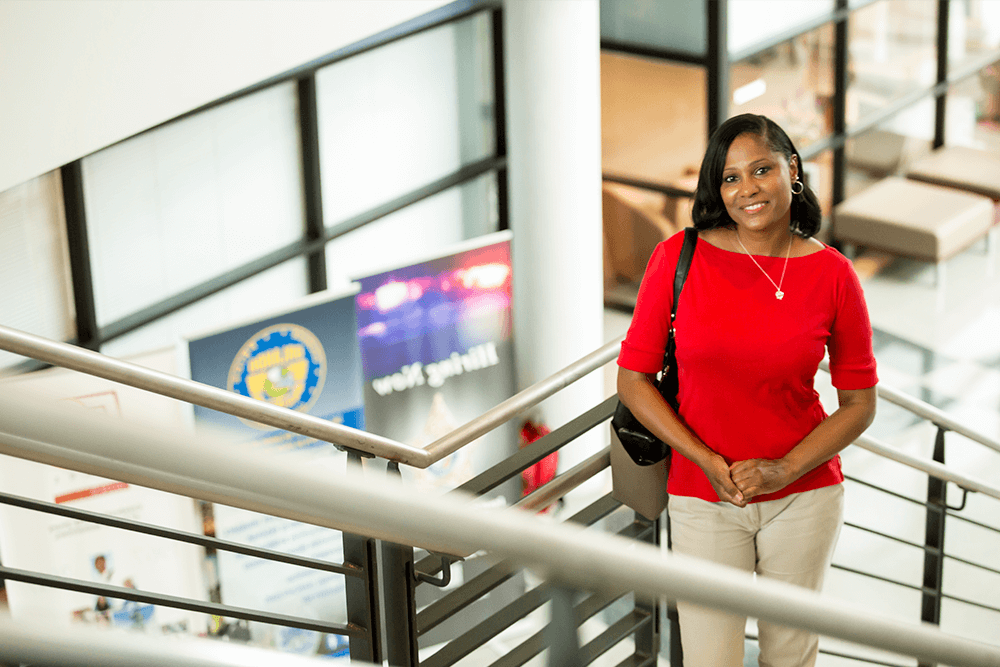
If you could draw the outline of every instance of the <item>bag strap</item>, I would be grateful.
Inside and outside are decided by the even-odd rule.
[[[673,353],[675,329],[674,324],[679,299],[689,271],[692,259],[698,239],[698,230],[692,227],[688,227],[683,230],[685,235],[675,272],[672,304],[670,316],[670,327],[668,335],[668,340],[665,350],[662,368],[666,369],[670,363]]]
[[[698,238],[698,230],[692,227],[688,227],[684,229],[685,236],[675,273],[671,314],[671,324],[676,316],[678,301],[689,271],[693,255]]]

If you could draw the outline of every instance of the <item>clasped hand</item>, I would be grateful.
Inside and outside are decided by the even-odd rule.
[[[735,462],[727,466],[720,456],[717,464],[707,471],[708,477],[720,499],[740,507],[745,507],[750,500],[756,496],[775,492],[785,487],[790,482],[788,469],[783,460],[752,459]]]

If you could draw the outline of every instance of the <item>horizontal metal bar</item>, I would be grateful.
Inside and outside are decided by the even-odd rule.
[[[634,609],[626,614],[585,645],[581,647],[580,652],[581,664],[589,664],[625,638],[634,634],[638,629],[654,620],[649,614],[638,609]]]
[[[491,616],[448,643],[431,656],[420,661],[421,667],[450,667],[518,621],[545,604],[548,599],[547,590],[543,585],[529,591]]]
[[[527,411],[542,401],[616,358],[623,338],[619,338],[601,347],[552,375],[533,385],[427,446],[427,450],[434,461],[442,459],[494,429],[514,417]]]
[[[926,508],[940,510],[941,506],[930,505],[924,500],[915,499],[910,497],[849,475],[845,475],[845,480],[865,486],[871,489]]]
[[[49,667],[79,667],[83,664],[114,665],[118,667],[150,665],[161,667],[272,667],[276,664],[275,649],[248,646],[244,644],[188,635],[158,636],[152,633],[124,632],[91,625],[75,625],[16,621],[6,616],[0,616],[0,663],[42,665]],[[332,664],[328,657],[309,657],[281,652],[279,661],[282,667],[328,667]],[[352,661],[351,665],[369,664]]]
[[[155,321],[251,278],[294,258],[307,255],[310,251],[310,244],[304,240],[297,240],[244,264],[227,270],[224,274],[213,278],[149,305],[100,327],[98,331],[98,341],[103,344],[125,335]]]
[[[493,663],[490,667],[520,667],[539,654],[547,647],[544,629],[538,631]],[[589,596],[574,606],[575,621],[578,626],[618,599],[618,597],[595,594]]]
[[[0,349],[45,361],[61,367],[99,377],[232,415],[385,458],[423,467],[429,465],[427,451],[379,436],[328,421],[305,413],[273,405],[215,387],[179,377],[0,325]]]
[[[426,633],[471,604],[513,577],[517,569],[508,561],[504,561],[495,565],[466,582],[456,590],[450,592],[444,597],[433,602],[423,609],[419,611],[416,617],[416,624],[418,636]]]
[[[878,397],[897,405],[916,415],[948,430],[963,436],[996,451],[1000,452],[1000,442],[974,430],[959,422],[943,411],[928,403],[915,398],[901,391],[883,383],[878,383],[876,387]],[[829,361],[825,358],[820,365],[821,370],[829,373]]]
[[[383,479],[345,474],[331,477],[329,470],[304,467],[281,453],[164,426],[151,427],[60,405],[42,406],[22,393],[4,396],[5,408],[0,414],[0,453],[203,499],[443,553],[454,549],[483,550],[513,561],[560,586],[618,595],[633,592],[644,599],[680,600],[748,616],[955,667],[996,667],[1000,662],[1000,647],[965,639],[919,623],[874,613],[870,609],[776,582],[755,578],[731,568],[662,551],[658,547],[539,518],[529,513],[487,508],[458,494],[418,494],[408,485]]]
[[[975,520],[951,510],[949,510],[945,513],[951,518],[965,522],[995,533],[1000,533],[1000,528],[995,527]]]
[[[331,623],[300,617],[262,612],[245,608],[144,591],[125,587],[95,584],[90,582],[0,566],[0,576],[8,580],[57,589],[121,599],[208,614],[242,619],[270,624],[354,637],[367,637],[367,630],[359,626]]]
[[[423,634],[466,607],[513,576],[515,567],[507,561],[501,561],[443,597],[427,606],[417,614],[417,634]],[[618,501],[613,500],[609,494],[597,500],[567,519],[565,523],[589,526],[608,514],[619,505]],[[426,562],[437,558],[430,556],[417,563],[417,567],[423,571]],[[430,570],[431,575],[437,570]]]
[[[99,331],[99,339],[102,344],[117,338],[170,314],[290,260],[323,250],[329,241],[376,221],[392,213],[431,197],[444,191],[506,166],[506,157],[493,156],[462,167],[453,173],[392,200],[325,229],[322,237],[312,240],[300,239],[270,252],[263,256],[227,271],[223,274],[152,304],[101,327]]]
[[[522,448],[513,455],[473,478],[456,489],[460,492],[482,495],[522,472],[526,468],[540,461],[566,444],[612,416],[617,400],[613,395],[596,406],[534,442]]]
[[[330,241],[400,210],[457,186],[467,183],[488,173],[499,171],[506,168],[507,160],[505,156],[494,155],[464,166],[450,174],[362,213],[345,220],[339,221],[327,226],[322,238],[310,244],[310,250],[317,250]]]
[[[595,454],[537,489],[514,504],[513,507],[528,510],[539,510],[549,506],[602,471],[610,467],[610,447]]]
[[[936,548],[906,540],[886,533],[869,528],[847,521],[842,525],[863,531],[909,546],[928,552],[937,554],[941,551]]]
[[[691,191],[666,184],[632,177],[605,172],[601,175],[603,181],[625,185],[645,190],[658,192],[671,197],[682,198],[693,198],[695,193]]]
[[[680,62],[692,65],[706,65],[706,57],[702,54],[694,54],[679,50],[648,46],[624,41],[601,38],[600,47],[602,51],[620,52],[625,54],[661,60]]]
[[[945,593],[941,593],[941,598],[951,600],[990,611],[1000,613],[1000,608],[981,603],[975,601]]]
[[[616,667],[656,667],[657,661],[657,655],[645,656],[637,653],[632,653],[616,665]]]
[[[107,515],[4,493],[0,493],[0,503],[46,513],[177,541],[278,562],[360,578],[364,578],[364,573],[359,567],[348,564],[341,564],[303,557],[228,541],[204,535],[200,535]]]
[[[834,563],[830,567],[868,578],[878,580],[887,583],[914,590],[933,594],[934,591],[928,588],[903,582],[853,568]]]
[[[887,662],[880,660],[854,654],[849,654],[827,649],[821,648],[817,651],[821,654],[850,659],[873,664],[881,665],[885,667],[912,667],[910,666],[897,663]],[[745,639],[753,641],[759,641],[759,637],[753,634],[747,633]]]
[[[909,454],[868,436],[861,435],[854,441],[854,445],[926,473],[938,479],[953,483],[960,487],[971,491],[978,492],[996,499],[1000,499],[1000,488],[992,486],[971,477],[954,472],[943,464],[927,459]]]
[[[845,521],[844,526],[860,530],[909,546],[919,549],[932,554],[941,554],[941,550],[935,547],[910,541],[879,531],[856,524],[851,522]],[[947,553],[943,553],[944,557],[957,562],[993,573],[1000,574],[1000,570]]]

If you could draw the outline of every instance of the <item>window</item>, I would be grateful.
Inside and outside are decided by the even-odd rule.
[[[84,189],[98,326],[102,326],[262,256],[301,237],[304,229],[296,86],[288,82],[155,129],[94,154],[83,161]]]

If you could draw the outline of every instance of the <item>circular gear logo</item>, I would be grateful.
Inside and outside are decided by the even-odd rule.
[[[316,401],[325,383],[327,364],[325,354],[319,339],[304,327],[293,324],[277,324],[257,332],[241,347],[230,369],[227,385],[229,390],[259,400],[300,411],[307,412]],[[273,428],[242,419],[246,423],[257,428]]]

